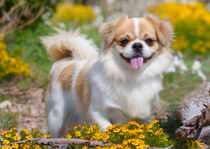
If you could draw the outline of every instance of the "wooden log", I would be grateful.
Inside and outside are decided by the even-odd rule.
[[[205,93],[201,96],[194,97],[186,100],[179,105],[176,113],[178,122],[182,125],[182,126],[177,129],[175,133],[177,134],[175,135],[183,139],[198,139],[207,144],[210,144],[210,97],[210,83],[207,83],[207,85]]]

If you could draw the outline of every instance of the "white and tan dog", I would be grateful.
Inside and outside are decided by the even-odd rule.
[[[54,62],[50,74],[50,81],[46,95],[46,106],[49,131],[53,137],[57,137],[61,136],[66,128],[85,122],[98,124],[101,130],[105,130],[105,128],[113,124],[118,123],[123,124],[135,119],[138,122],[146,122],[151,119],[151,112],[159,93],[162,88],[161,77],[162,73],[167,69],[172,59],[169,47],[173,32],[172,26],[168,23],[160,20],[150,15],[145,15],[144,17],[138,18],[129,18],[125,16],[119,19],[103,24],[100,28],[100,34],[103,39],[103,47],[99,54],[96,47],[91,40],[86,39],[86,37],[78,32],[67,32],[59,30],[57,35],[41,38],[49,54]]]

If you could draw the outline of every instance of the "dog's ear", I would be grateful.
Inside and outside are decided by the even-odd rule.
[[[104,46],[105,48],[110,47],[114,39],[114,31],[117,26],[127,19],[128,19],[128,16],[124,16],[119,19],[104,23],[105,24],[102,24],[99,30],[99,32],[104,42]]]
[[[148,21],[152,23],[156,31],[156,35],[158,40],[162,46],[166,46],[170,44],[173,36],[173,28],[171,24],[170,23],[170,22],[163,21],[154,16],[150,14],[146,14],[145,16],[144,14],[144,18],[148,20]]]

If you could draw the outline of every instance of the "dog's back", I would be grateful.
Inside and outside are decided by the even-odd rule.
[[[97,53],[97,49],[91,40],[87,40],[85,36],[80,34],[79,32],[66,32],[61,30],[57,30],[58,34],[48,37],[43,37],[42,40],[43,43],[46,47],[51,59],[55,62],[54,63],[51,69],[49,77],[49,83],[46,94],[46,110],[48,122],[48,127],[50,134],[54,137],[59,137],[66,128],[67,126],[70,127],[74,126],[80,123],[81,119],[83,122],[85,119],[84,113],[87,112],[87,108],[89,104],[90,96],[90,85],[88,81],[87,74],[89,69],[92,64],[98,57]],[[82,109],[78,109],[79,106]]]

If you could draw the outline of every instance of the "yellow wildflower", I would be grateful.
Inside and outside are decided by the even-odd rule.
[[[40,137],[45,138],[50,138],[51,136],[47,134],[44,134]]]
[[[18,144],[14,144],[13,143],[12,148],[17,149],[19,148],[19,145]]]
[[[40,149],[42,148],[38,145],[36,145],[35,144],[34,149]]]
[[[75,133],[76,137],[80,137],[81,136],[81,132],[79,131],[75,131]]]
[[[12,149],[12,147],[10,146],[4,146],[0,149]]]
[[[8,140],[3,140],[3,144],[9,144],[11,142]]]
[[[12,132],[17,132],[17,128],[13,127],[10,129]]]
[[[65,135],[66,138],[71,138],[73,137],[69,134]]]
[[[31,147],[28,145],[24,145],[24,149],[29,149]]]
[[[200,142],[196,140],[195,141],[196,145],[200,148],[205,148],[205,146],[200,144]]]
[[[10,131],[4,131],[0,134],[3,136],[9,132]]]
[[[18,141],[22,138],[20,136],[16,136],[12,138],[16,141]]]
[[[32,135],[28,135],[27,137],[26,135],[26,139],[32,139],[34,137]]]
[[[88,149],[88,146],[83,146],[82,149]]]
[[[12,136],[11,133],[7,133],[9,134],[6,134],[6,138],[10,138]]]
[[[22,129],[21,132],[27,135],[29,134],[29,131],[26,129]]]

